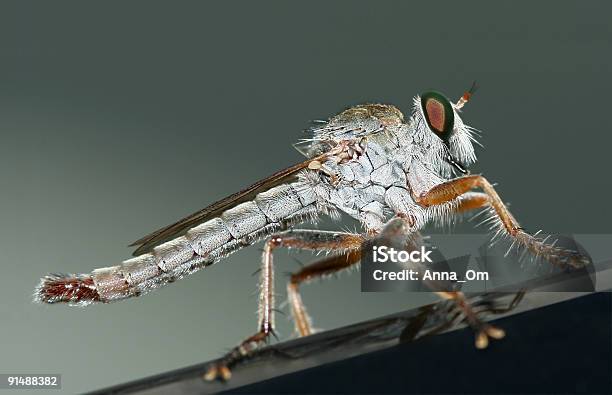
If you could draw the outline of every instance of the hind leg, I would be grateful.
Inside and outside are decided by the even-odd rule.
[[[358,250],[365,237],[357,234],[308,230],[290,230],[274,236],[267,240],[263,249],[260,277],[260,283],[258,329],[256,333],[248,337],[237,346],[231,350],[218,362],[210,366],[204,376],[206,380],[222,379],[227,381],[231,376],[230,368],[251,354],[269,339],[269,335],[274,335],[274,316],[275,310],[273,252],[277,247],[293,248],[302,250],[325,251],[335,251]]]

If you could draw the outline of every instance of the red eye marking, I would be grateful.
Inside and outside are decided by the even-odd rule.
[[[429,99],[426,103],[426,111],[430,125],[438,132],[442,132],[444,129],[445,119],[445,115],[444,108],[443,104],[438,101],[434,99]]]

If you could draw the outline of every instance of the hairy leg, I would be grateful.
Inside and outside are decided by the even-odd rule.
[[[500,339],[505,335],[504,331],[482,321],[467,300],[462,292],[448,290],[439,287],[442,285],[434,281],[427,281],[423,280],[424,284],[428,286],[431,290],[444,299],[449,299],[453,300],[469,324],[476,332],[476,347],[480,349],[487,347],[489,338]],[[407,251],[417,249],[422,242],[418,233],[410,232],[411,226],[410,220],[404,217],[397,217],[386,224],[377,238],[384,243],[396,248],[403,249]],[[477,208],[483,204],[483,198],[482,194],[470,194],[463,199],[460,206],[457,210],[467,210],[473,208]],[[422,265],[417,265],[417,270],[424,271]]]
[[[561,266],[580,267],[587,263],[587,259],[576,252],[561,249],[547,244],[524,231],[503,203],[494,188],[484,177],[477,175],[471,175],[448,181],[433,188],[419,197],[419,203],[425,206],[444,203],[456,198],[462,197],[454,211],[462,212],[488,206],[492,207],[506,232],[510,236],[517,242],[525,246],[528,250],[537,255],[541,255],[552,263]],[[436,292],[442,298],[454,300],[469,324],[476,332],[476,347],[480,349],[488,347],[489,338],[498,339],[503,338],[505,334],[503,330],[495,327],[480,320],[466,299],[462,292]],[[473,188],[481,188],[485,193],[470,192]]]
[[[579,268],[589,263],[588,259],[577,252],[563,249],[546,243],[524,231],[504,204],[491,184],[482,175],[470,175],[450,180],[438,185],[417,197],[417,202],[421,205],[426,207],[445,203],[463,195],[475,188],[481,188],[486,196],[488,205],[492,207],[499,221],[501,228],[517,243],[524,246],[532,253],[538,256],[542,256],[550,262],[561,267],[568,267]],[[484,203],[483,196],[479,194],[460,203],[459,208],[467,209],[476,208],[479,203]]]
[[[310,230],[290,230],[274,236],[267,240],[263,249],[260,277],[260,285],[258,331],[247,338],[231,350],[217,363],[210,366],[204,376],[205,380],[213,380],[219,378],[223,380],[229,379],[231,375],[230,368],[238,362],[248,356],[262,344],[266,342],[270,335],[274,335],[274,283],[273,250],[279,247],[292,248],[303,250],[342,252],[357,250],[358,251],[364,239],[362,235],[347,233]]]
[[[489,199],[487,194],[479,192],[468,192],[460,196],[461,198],[458,204],[455,208],[455,213],[460,213],[486,207],[489,205]]]
[[[307,336],[312,334],[312,329],[311,320],[307,313],[299,291],[299,285],[310,280],[337,272],[347,268],[359,262],[361,258],[361,252],[359,248],[351,250],[345,254],[332,256],[313,263],[292,274],[287,285],[288,300],[291,307],[292,316],[294,321],[295,329],[299,336]]]
[[[467,300],[462,292],[435,292],[441,297],[445,299],[450,299],[454,301],[465,317],[468,323],[476,332],[475,346],[479,349],[483,349],[487,347],[489,342],[489,337],[495,339],[502,339],[505,335],[504,330],[496,327],[481,320],[470,304]]]

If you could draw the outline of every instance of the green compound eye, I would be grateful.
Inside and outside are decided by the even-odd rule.
[[[448,141],[454,125],[454,112],[451,104],[447,98],[440,93],[432,91],[433,92],[427,92],[421,95],[421,103],[423,111],[429,127],[434,132],[444,141]]]

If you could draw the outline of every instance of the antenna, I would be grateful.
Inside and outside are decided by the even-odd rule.
[[[455,108],[459,109],[463,107],[471,98],[471,96],[475,93],[478,88],[478,87],[475,80],[472,84],[471,88],[462,95],[455,105]]]

